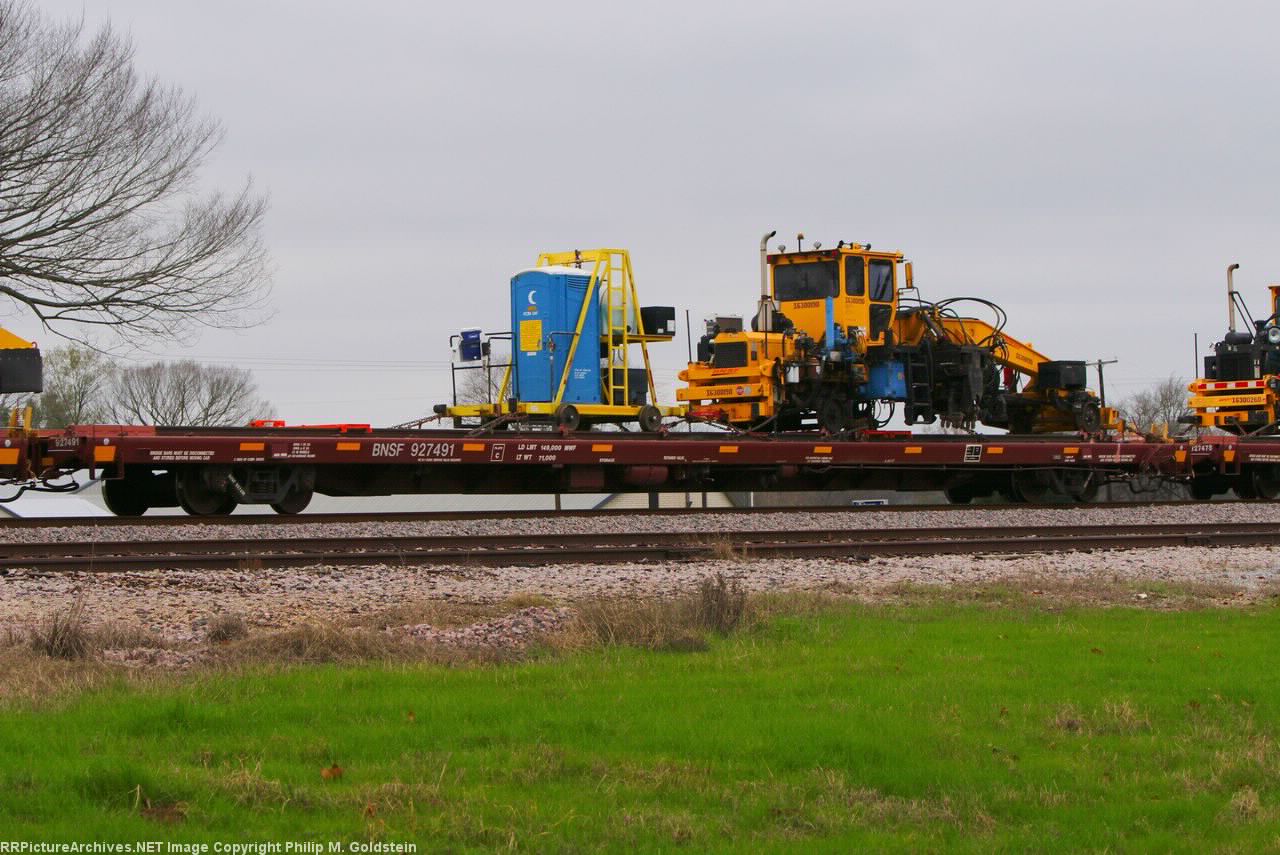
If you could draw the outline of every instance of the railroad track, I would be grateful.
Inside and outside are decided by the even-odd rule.
[[[1194,504],[1186,501],[1120,502],[1112,505],[1100,503],[1081,503],[970,505],[942,504],[896,505],[741,507],[636,509],[630,508],[563,510],[406,512],[301,514],[292,516],[275,514],[234,514],[222,517],[194,517],[182,514],[164,516],[112,517],[0,518],[0,529],[125,527],[158,528],[188,525],[278,525],[282,526],[335,523],[461,521],[468,520],[509,520],[590,517],[705,515],[745,514],[764,515],[783,513],[884,513],[907,514],[923,511],[961,512],[978,509],[997,510],[1021,510],[1114,507],[1119,509],[1174,506],[1190,507]],[[1221,499],[1212,504],[1229,501],[1236,504],[1276,504],[1272,501]]]
[[[882,556],[1060,552],[1182,546],[1242,546],[1273,545],[1278,541],[1275,523],[1200,523],[1102,526],[1035,526],[908,528],[832,532],[824,530],[774,530],[712,534],[692,532],[472,536],[301,538],[206,540],[183,540],[5,544],[0,549],[0,574],[20,570],[43,572],[110,572],[164,569],[205,570],[247,570],[312,566],[374,565],[475,567],[580,563],[605,565],[618,563],[705,560],[720,558],[829,558],[866,559]]]

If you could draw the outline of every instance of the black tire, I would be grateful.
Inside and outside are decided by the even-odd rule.
[[[145,500],[143,490],[144,484],[135,479],[127,478],[109,479],[103,481],[103,498],[107,508],[116,516],[127,517],[135,517],[143,515],[149,508]]]
[[[828,397],[823,399],[818,405],[817,418],[819,426],[828,433],[834,435],[842,433],[849,425],[851,413],[846,402],[837,398]]]
[[[581,416],[577,408],[571,404],[561,404],[555,412],[555,419],[557,424],[564,429],[570,432],[578,430],[581,423]]]
[[[662,424],[662,415],[656,406],[646,405],[639,410],[638,417],[639,426],[643,432],[650,433],[658,432],[661,428]]]
[[[1076,427],[1082,432],[1088,434],[1095,434],[1101,429],[1101,414],[1097,404],[1091,402],[1082,406],[1076,413]]]

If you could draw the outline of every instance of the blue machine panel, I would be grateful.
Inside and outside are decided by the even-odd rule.
[[[572,268],[546,268],[519,273],[511,279],[511,302],[514,364],[513,385],[515,398],[523,402],[548,402],[554,399],[573,340],[583,302],[587,300],[587,314],[583,324],[583,336],[577,348],[562,401],[569,403],[601,403],[599,302],[595,294],[589,294],[590,275]]]
[[[866,390],[868,399],[905,401],[907,397],[907,392],[904,366],[902,362],[896,361],[889,361],[881,363],[870,365]]]

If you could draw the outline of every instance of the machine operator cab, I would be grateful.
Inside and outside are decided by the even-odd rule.
[[[833,323],[842,331],[857,330],[866,346],[892,345],[892,331],[898,304],[897,265],[903,261],[902,253],[870,251],[870,247],[842,242],[834,249],[788,252],[782,251],[767,256],[772,275],[772,295],[781,313],[801,330],[823,331],[827,324],[827,297],[832,298]]]

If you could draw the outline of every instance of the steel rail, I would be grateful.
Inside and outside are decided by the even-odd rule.
[[[880,556],[981,553],[1038,553],[1182,546],[1273,545],[1276,541],[1274,523],[1198,523],[1114,526],[1031,526],[861,530],[855,531],[785,530],[709,533],[691,532],[476,536],[245,539],[214,541],[141,541],[11,544],[0,550],[0,571],[113,571],[163,569],[250,569],[330,565],[428,565],[493,566],[631,562],[739,558],[828,557],[864,559]]]

